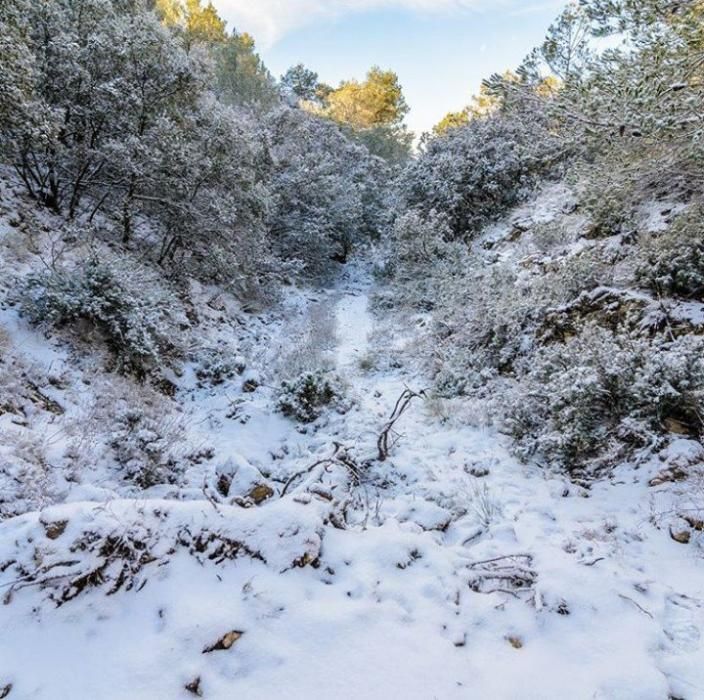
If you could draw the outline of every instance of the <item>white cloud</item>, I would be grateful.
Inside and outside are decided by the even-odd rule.
[[[227,19],[230,25],[253,34],[260,44],[269,46],[288,33],[296,29],[322,19],[331,19],[347,13],[384,8],[396,7],[428,12],[449,11],[478,7],[489,4],[486,0],[213,0],[221,15]],[[499,0],[499,4],[525,4],[525,0]]]

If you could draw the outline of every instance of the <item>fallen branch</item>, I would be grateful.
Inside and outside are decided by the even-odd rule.
[[[377,440],[378,456],[378,460],[382,462],[388,458],[391,448],[395,445],[399,435],[394,431],[394,426],[408,408],[415,398],[425,398],[425,390],[416,393],[407,387],[399,397],[389,418],[382,430]],[[392,434],[396,438],[390,441]]]
[[[652,619],[654,619],[652,613],[644,608],[637,602],[633,599],[628,596],[618,593],[620,598],[627,601],[631,603],[639,610],[646,615]]]
[[[334,442],[334,451],[331,457],[317,461],[308,467],[290,476],[281,492],[281,497],[285,496],[292,484],[300,478],[318,469],[320,470],[320,474],[313,479],[313,483],[317,482],[321,475],[334,466],[340,466],[353,476],[354,483],[359,484],[361,480],[361,476],[358,465],[350,455],[345,447],[339,443]]]
[[[497,592],[509,594],[518,597],[518,592],[530,591],[537,580],[537,574],[532,568],[532,556],[528,554],[512,554],[474,562],[468,565],[471,572],[471,577],[469,583],[470,588],[476,592],[487,594]]]

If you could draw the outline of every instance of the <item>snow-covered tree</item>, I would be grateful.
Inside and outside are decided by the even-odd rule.
[[[404,206],[424,212],[437,211],[447,215],[452,233],[456,238],[471,238],[483,224],[520,200],[540,178],[546,176],[565,156],[567,148],[550,128],[547,118],[536,109],[526,109],[520,119],[499,113],[473,120],[465,126],[449,130],[445,135],[429,140],[421,156],[408,166],[399,179],[399,193]]]
[[[386,170],[382,161],[369,155],[366,149],[347,138],[341,128],[332,122],[298,109],[281,108],[270,115],[267,131],[272,162],[274,205],[271,215],[271,230],[275,249],[285,258],[301,260],[311,274],[321,274],[330,268],[330,260],[344,262],[355,248],[378,236],[387,216],[381,186]]]

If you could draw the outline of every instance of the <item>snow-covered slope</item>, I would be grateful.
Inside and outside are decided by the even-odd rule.
[[[106,494],[90,502],[72,502],[8,519],[0,527],[0,686],[9,698],[83,699],[234,698],[585,698],[660,700],[670,697],[704,698],[704,561],[697,547],[679,545],[661,523],[675,496],[673,482],[649,486],[659,469],[616,470],[611,478],[584,488],[542,469],[516,463],[493,431],[460,425],[435,404],[417,397],[398,421],[389,459],[377,461],[377,438],[404,389],[423,390],[425,379],[411,366],[393,368],[391,353],[406,340],[369,312],[370,281],[356,272],[337,290],[294,301],[295,309],[271,331],[270,347],[284,355],[310,315],[319,319],[321,306],[334,314],[334,341],[322,336],[319,349],[345,378],[355,405],[344,414],[331,413],[305,429],[274,413],[275,391],[264,383],[252,394],[237,393],[241,378],[207,389],[189,388],[185,373],[182,401],[192,441],[207,438],[217,455],[213,463],[192,467],[184,486],[130,500]],[[246,509],[217,493],[217,476],[231,477],[230,493],[245,493],[265,474],[272,496]],[[681,441],[679,459],[701,459],[691,443]],[[226,417],[236,396],[239,412]]]

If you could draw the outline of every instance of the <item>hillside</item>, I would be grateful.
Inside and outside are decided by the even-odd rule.
[[[229,29],[214,6],[194,0],[17,0],[0,9],[0,700],[356,698],[686,700],[704,699],[704,175],[704,21],[702,0],[586,0],[568,3],[539,44],[516,69],[490,76],[463,110],[449,114],[413,148],[399,75],[378,65],[333,87],[301,63],[276,79],[267,69],[250,34]]]
[[[687,495],[675,475],[700,463],[703,448],[693,440],[675,439],[646,465],[615,467],[607,479],[579,485],[556,470],[517,462],[495,429],[469,426],[450,401],[417,397],[396,424],[387,460],[379,461],[377,439],[402,392],[432,385],[414,354],[415,326],[385,312],[371,312],[368,299],[384,297],[361,261],[332,288],[287,293],[278,311],[247,315],[225,299],[198,330],[220,346],[237,348],[238,371],[213,384],[198,379],[198,362],[185,365],[170,397],[144,389],[139,404],[121,380],[100,370],[90,355],[79,356],[59,338],[42,336],[7,307],[1,319],[8,337],[3,357],[3,385],[12,388],[16,406],[4,410],[3,512],[23,514],[2,522],[2,683],[12,685],[11,697],[230,697],[303,697],[322,692],[341,697],[466,697],[467,687],[481,696],[511,697],[519,676],[525,697],[694,698],[701,681],[701,558],[670,536],[680,510],[689,513]],[[335,369],[345,400],[311,424],[299,424],[277,412],[277,385],[290,374],[290,363]],[[528,243],[499,242],[515,220],[546,220],[559,215],[567,193],[558,185],[487,230],[479,245],[521,261]],[[174,484],[137,488],[118,459],[128,447],[135,464],[156,448],[167,450],[187,466]],[[22,228],[9,223],[22,206],[3,216],[3,259],[9,262]],[[37,493],[22,493],[25,475],[16,468],[44,470]],[[127,429],[118,406],[153,410]],[[230,633],[231,647],[203,653]]]

